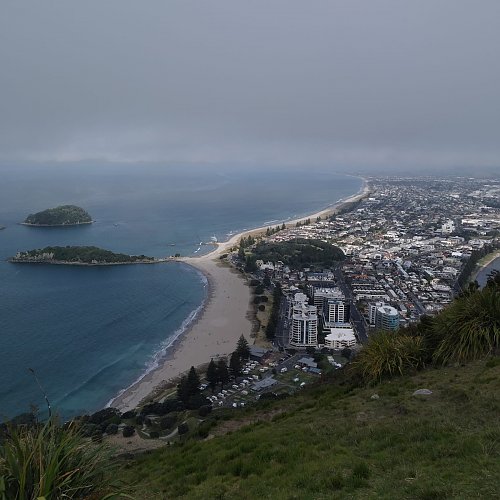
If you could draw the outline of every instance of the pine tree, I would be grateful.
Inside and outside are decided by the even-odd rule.
[[[221,389],[225,388],[224,387],[224,384],[228,382],[230,378],[230,377],[226,361],[224,359],[220,359],[217,364],[217,368],[218,380],[221,384]]]
[[[207,380],[213,392],[218,382],[218,371],[217,366],[214,361],[213,359],[212,359],[209,364],[206,375]]]
[[[190,395],[189,390],[188,379],[186,376],[182,376],[180,381],[178,385],[177,386],[177,398],[183,402],[186,403],[188,402]]]
[[[230,359],[229,368],[232,376],[236,378],[240,375],[241,375],[242,367],[240,357],[237,351],[234,351],[231,355]]]
[[[236,352],[241,360],[246,360],[249,358],[250,354],[250,350],[248,342],[243,335],[241,335],[237,343]]]
[[[200,387],[200,379],[194,367],[195,366],[192,366],[187,377],[187,383],[189,395],[190,397],[200,392],[199,385]]]

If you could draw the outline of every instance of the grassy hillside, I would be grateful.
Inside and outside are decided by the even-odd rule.
[[[230,420],[221,419],[212,431],[213,437],[201,442],[192,440],[127,461],[122,473],[137,498],[250,499],[259,498],[296,499],[365,498],[394,499],[495,498],[500,488],[500,357],[491,357],[462,366],[428,369],[411,376],[395,378],[367,388],[351,388],[333,380],[286,400],[263,405],[258,409],[235,412]],[[422,388],[431,389],[432,395],[413,396],[414,390]]]

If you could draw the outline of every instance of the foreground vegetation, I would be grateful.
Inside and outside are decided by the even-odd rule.
[[[90,214],[80,207],[72,205],[63,205],[55,208],[51,208],[37,213],[28,215],[23,224],[46,226],[57,226],[74,225],[91,223],[92,221]]]
[[[433,499],[456,498],[494,498],[499,487],[500,467],[500,428],[497,417],[500,410],[500,365],[496,357],[461,367],[431,369],[366,388],[355,388],[341,381],[325,383],[291,398],[234,414],[231,421],[221,420],[213,432],[227,434],[203,442],[189,441],[139,457],[127,463],[123,473],[138,498],[241,499],[266,498],[290,499],[369,498],[396,498]],[[414,391],[425,387],[433,392],[428,396],[413,396]]]
[[[42,249],[36,249],[19,253],[10,260],[13,262],[22,262],[71,263],[94,264],[109,264],[130,263],[154,261],[153,257],[148,257],[144,255],[132,256],[120,253],[116,253],[93,246],[69,246],[63,247],[56,246],[52,247],[46,247]]]
[[[109,480],[112,470],[116,468],[116,463],[110,459],[111,454],[103,445],[90,442],[84,438],[76,426],[61,426],[56,419],[51,418],[45,423],[32,422],[19,425],[2,426],[0,437],[0,499],[30,500],[37,498],[49,499],[72,498],[87,498],[92,494],[100,493],[96,498],[103,498],[104,493],[109,492]]]

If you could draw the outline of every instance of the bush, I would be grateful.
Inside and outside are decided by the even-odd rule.
[[[433,355],[433,360],[438,363],[443,364],[450,362],[463,362],[480,358],[494,351],[500,344],[500,289],[493,287],[485,287],[483,290],[458,298],[434,320],[433,329],[434,336],[441,336],[440,341]]]
[[[381,331],[371,336],[368,342],[357,357],[352,366],[367,381],[377,381],[387,376],[401,375],[416,369],[423,367],[425,355],[424,341],[422,337],[413,337],[399,334],[395,332]]]
[[[191,396],[187,404],[187,409],[193,410],[198,409],[203,406],[206,406],[208,402],[207,398],[201,394],[196,394],[192,396]]]
[[[127,438],[133,436],[135,433],[135,428],[132,426],[125,426],[123,429],[122,434],[124,438]]]
[[[265,309],[265,305],[262,304],[258,306],[259,311],[265,311],[266,307]]]
[[[136,414],[135,411],[127,411],[121,415],[122,420],[129,419],[135,418]]]
[[[161,419],[159,423],[160,427],[162,430],[171,429],[175,424],[177,420],[177,416],[175,415],[167,415]]]
[[[145,421],[145,417],[142,415],[137,415],[135,419],[135,423],[138,425],[142,425]]]
[[[114,419],[120,418],[120,413],[118,409],[112,408],[106,408],[93,414],[89,418],[89,422],[93,424],[100,424],[109,420]]]
[[[89,424],[84,424],[81,428],[81,433],[82,437],[90,437],[98,430],[98,426],[95,424],[87,423]]]
[[[149,434],[150,438],[153,439],[158,439],[159,437],[160,436],[158,431],[151,431]]]
[[[178,433],[179,435],[183,435],[189,432],[189,427],[187,423],[181,423],[178,427]]]
[[[205,405],[200,407],[198,413],[200,417],[205,417],[211,413],[212,409],[213,408],[209,405]]]
[[[112,424],[108,424],[105,430],[105,433],[109,435],[113,435],[117,434],[118,430],[118,425],[111,423]]]
[[[210,426],[202,424],[203,425],[200,425],[197,432],[199,437],[203,439],[206,439],[209,435]]]

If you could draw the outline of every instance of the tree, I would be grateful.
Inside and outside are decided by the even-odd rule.
[[[177,395],[178,399],[182,401],[183,403],[187,403],[189,399],[190,395],[188,380],[187,376],[182,376],[180,381],[178,385],[177,386]]]
[[[250,354],[250,350],[248,342],[243,335],[241,335],[237,343],[236,352],[241,360],[246,360],[249,358]]]
[[[238,377],[241,373],[242,369],[240,357],[237,351],[234,351],[231,355],[230,359],[229,368],[231,373],[234,378]]]
[[[213,393],[218,381],[218,372],[217,367],[213,359],[212,359],[209,364],[208,369],[207,367],[206,377],[210,387]]]
[[[221,383],[221,388],[223,389],[225,383],[229,382],[230,377],[226,361],[224,359],[220,359],[217,364],[218,381]]]
[[[200,385],[200,379],[193,365],[190,369],[187,379],[187,383],[189,394],[190,397],[199,393],[200,391],[199,387]]]

